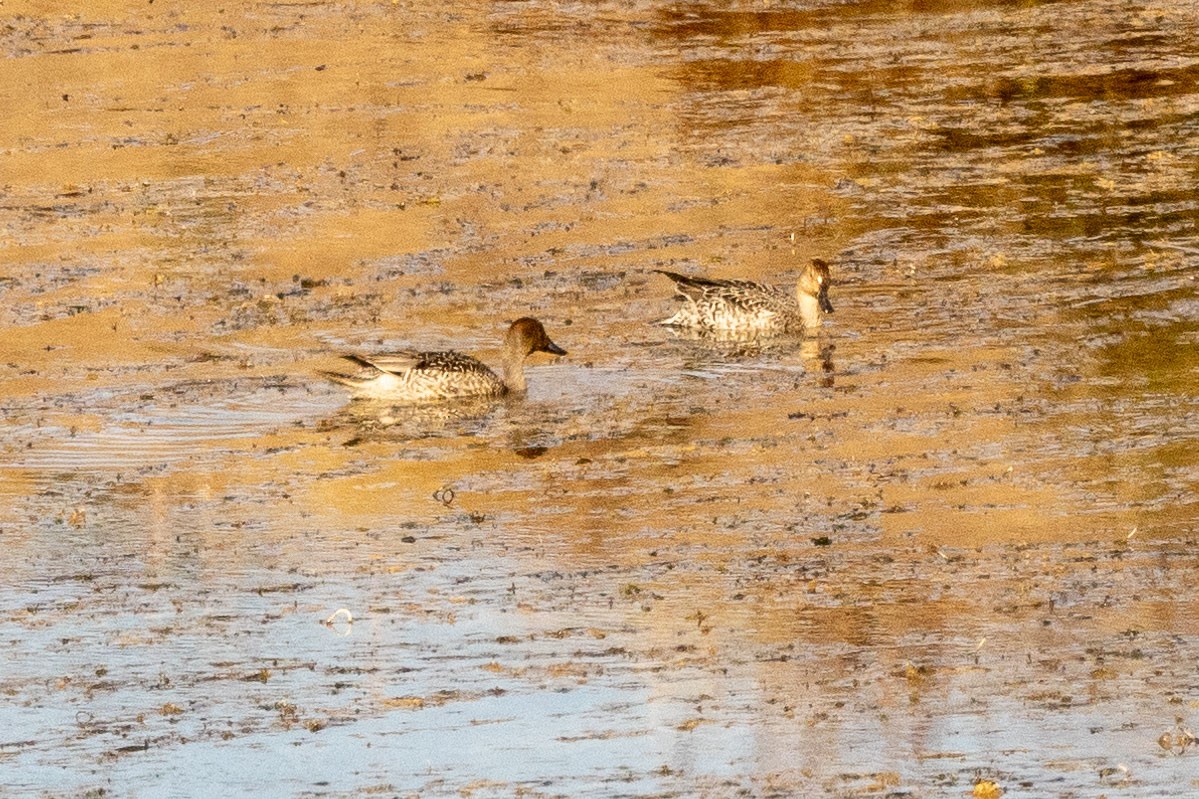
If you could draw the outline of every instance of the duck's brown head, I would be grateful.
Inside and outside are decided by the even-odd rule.
[[[568,354],[565,350],[554,343],[548,336],[541,322],[531,317],[523,317],[513,322],[510,326],[505,338],[508,349],[526,355],[539,351],[561,356]]]
[[[800,277],[798,286],[801,292],[817,299],[820,311],[824,313],[833,313],[834,309],[829,298],[829,288],[831,284],[831,279],[828,264],[820,259],[812,259]]]

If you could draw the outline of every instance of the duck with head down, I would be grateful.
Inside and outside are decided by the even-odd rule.
[[[351,389],[354,399],[370,399],[404,403],[434,401],[468,397],[497,397],[526,390],[523,362],[531,354],[538,351],[563,356],[567,352],[550,340],[541,322],[528,316],[511,323],[505,336],[501,376],[475,358],[453,351],[422,352],[408,351],[368,356],[353,354],[342,356],[360,367],[354,373],[323,372],[326,377]]]

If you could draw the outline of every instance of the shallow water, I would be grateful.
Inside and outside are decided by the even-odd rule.
[[[76,15],[5,3],[0,87],[7,113],[0,142],[0,528],[5,576],[0,592],[0,794],[38,796],[385,795],[985,797],[992,781],[1009,796],[1180,796],[1199,786],[1196,716],[1199,357],[1195,353],[1199,136],[1199,12],[1194,3],[529,3],[260,3],[217,9],[101,2]],[[407,409],[351,403],[316,375],[346,349],[459,348],[495,362],[505,319],[537,315],[569,357],[533,357],[524,399]],[[670,285],[654,268],[791,283],[809,256],[833,262],[835,315],[808,341],[713,341],[650,325],[671,311]]]

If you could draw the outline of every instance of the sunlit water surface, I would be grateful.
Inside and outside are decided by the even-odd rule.
[[[219,9],[98,3],[73,16],[3,6],[0,216],[0,532],[5,576],[0,597],[0,792],[6,795],[907,796],[1061,796],[1182,796],[1199,786],[1195,727],[1199,349],[1195,345],[1199,137],[1199,16],[1193,3],[542,3],[253,3]],[[506,319],[538,315],[569,357],[531,359],[527,397],[407,409],[350,402],[316,375],[345,350],[456,346],[494,363]],[[670,285],[654,268],[791,283],[810,256],[833,262],[835,315],[807,341],[717,341],[677,335],[650,323],[671,313]]]

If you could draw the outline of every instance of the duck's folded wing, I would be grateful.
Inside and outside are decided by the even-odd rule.
[[[425,353],[405,351],[401,352],[374,355],[367,357],[354,354],[347,354],[342,357],[362,367],[392,374],[399,374],[421,366],[425,363]]]
[[[436,370],[442,372],[478,373],[493,375],[492,371],[484,364],[475,358],[455,351],[441,351],[420,353],[421,361],[415,368]]]
[[[672,280],[679,294],[697,301],[707,296],[714,296],[731,286],[745,281],[724,280],[685,275],[667,270],[656,269],[652,270],[664,275]]]
[[[756,313],[767,311],[776,311],[787,302],[787,297],[772,286],[747,280],[735,279],[706,280],[701,284],[697,283],[696,288],[700,290],[700,295],[695,297],[698,301],[727,306],[739,312]]]
[[[750,313],[777,312],[788,304],[789,298],[773,287],[748,281],[730,280],[717,292],[712,295],[727,304]]]

